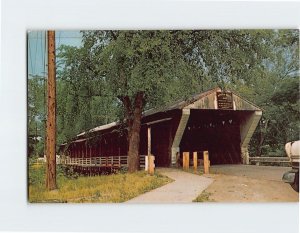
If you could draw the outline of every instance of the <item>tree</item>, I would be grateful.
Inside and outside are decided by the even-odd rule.
[[[45,116],[44,87],[44,77],[38,76],[29,76],[28,81],[28,137],[29,135],[28,144],[28,156],[44,156],[44,147],[43,149],[45,130]]]
[[[199,90],[205,79],[217,83],[223,82],[224,84],[240,79],[239,75],[260,63],[268,55],[268,37],[272,36],[272,31],[93,31],[84,33],[84,43],[89,43],[97,55],[95,59],[99,73],[107,85],[119,99],[122,104],[128,129],[128,137],[129,147],[128,151],[129,163],[129,171],[132,172],[138,169],[139,134],[141,125],[142,112],[144,108],[154,107],[177,97],[178,89],[185,96]],[[244,80],[248,80],[244,74]]]
[[[86,131],[101,124],[105,124],[116,120],[117,113],[117,109],[115,100],[111,94],[109,89],[107,89],[99,76],[94,66],[95,62],[90,59],[95,55],[90,54],[91,52],[87,45],[80,48],[62,45],[59,49],[58,54],[59,65],[57,81],[57,96],[58,100],[57,105],[58,123],[58,143],[62,143],[70,140],[75,137],[79,132]]]
[[[128,152],[128,160],[129,172],[133,172],[139,170],[139,148],[141,121],[142,114],[144,107],[148,108],[156,106],[160,103],[165,102],[166,94],[169,86],[173,86],[172,82],[184,83],[183,79],[189,83],[196,79],[192,77],[193,71],[192,66],[186,62],[183,52],[180,46],[176,46],[172,41],[172,33],[169,31],[93,31],[91,32],[84,32],[84,43],[88,43],[92,42],[92,47],[97,71],[100,79],[119,101],[122,106],[124,117],[128,131],[128,141],[129,145]]]
[[[271,30],[204,30],[184,31],[176,30],[168,31],[83,31],[83,47],[77,48],[63,47],[60,54],[64,62],[64,66],[61,73],[62,80],[66,81],[74,94],[73,102],[78,106],[78,100],[84,96],[91,98],[98,97],[107,101],[113,108],[110,119],[119,114],[120,122],[125,122],[128,130],[128,143],[129,171],[133,172],[138,169],[139,133],[141,125],[141,119],[143,110],[163,105],[175,100],[218,85],[226,89],[236,90],[244,96],[258,104],[267,105],[273,92],[273,84],[277,79],[274,70],[278,66],[274,64],[284,58],[285,53],[280,50],[280,46],[290,49],[290,41],[295,41],[294,36],[298,34],[292,33],[288,36],[281,31]],[[85,113],[90,113],[93,104],[88,102]],[[66,105],[67,109],[74,105]],[[269,111],[272,115],[277,113]],[[260,142],[264,144],[265,139]],[[263,133],[260,135],[270,135]]]
[[[268,56],[263,61],[258,69],[252,69],[252,75],[247,83],[238,83],[233,89],[255,103],[263,109],[263,116],[254,134],[250,143],[251,154],[256,156],[265,155],[284,155],[284,144],[290,140],[294,140],[298,137],[295,131],[299,132],[298,128],[299,122],[299,103],[295,94],[299,92],[299,85],[297,84],[299,79],[299,30],[275,30],[269,42],[271,49]]]

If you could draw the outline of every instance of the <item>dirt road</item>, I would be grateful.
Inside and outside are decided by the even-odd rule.
[[[205,175],[206,177],[213,178],[215,181],[206,189],[204,194],[208,196],[210,201],[223,202],[299,202],[299,194],[292,189],[289,184],[282,182],[281,178],[284,172],[290,170],[290,168],[282,167],[255,166],[247,165],[220,165],[220,166],[211,166],[211,172],[216,174]]]
[[[267,180],[282,181],[282,177],[284,173],[292,169],[290,168],[292,167],[282,167],[266,166],[244,165],[212,165],[210,171],[211,169],[211,173],[218,174],[230,175],[237,176],[241,176],[250,178]]]

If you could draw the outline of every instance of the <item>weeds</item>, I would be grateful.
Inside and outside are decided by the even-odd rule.
[[[212,202],[215,200],[210,199],[211,193],[209,192],[203,191],[197,198],[192,201],[195,202]]]

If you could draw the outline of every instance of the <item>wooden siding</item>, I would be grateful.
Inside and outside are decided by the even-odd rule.
[[[256,106],[250,102],[243,99],[237,95],[233,93],[233,99],[236,109],[236,110],[251,111],[262,110],[260,109]]]
[[[209,93],[211,94],[205,96],[186,106],[185,108],[194,109],[217,109],[216,91],[212,93]],[[232,93],[234,109],[235,110],[251,111],[262,110],[250,102],[242,98],[234,93]]]
[[[64,154],[72,158],[86,158],[97,157],[101,156],[102,157],[115,156],[126,155],[128,146],[126,133],[121,134],[120,132],[116,131],[112,132],[107,132],[85,140],[78,142],[73,142],[68,146],[64,146],[63,150]]]
[[[216,109],[215,103],[216,97],[216,92],[214,92],[201,98],[192,103],[185,107],[185,108],[192,109]]]

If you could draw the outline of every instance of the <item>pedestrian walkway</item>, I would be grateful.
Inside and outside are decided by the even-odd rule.
[[[183,170],[168,168],[164,168],[162,169],[156,169],[159,173],[167,176],[174,180],[173,182],[158,188],[127,201],[127,203],[190,203],[203,191],[213,182],[213,179],[194,174],[182,171]]]

